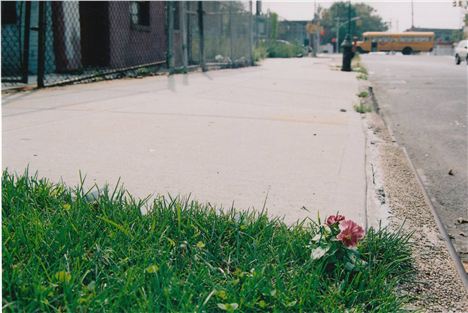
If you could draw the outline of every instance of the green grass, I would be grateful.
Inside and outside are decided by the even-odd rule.
[[[362,114],[367,113],[372,111],[372,108],[368,105],[362,103],[354,105],[354,109],[357,110],[355,111]]]
[[[360,98],[359,103],[354,105],[354,109],[359,113],[363,114],[364,113],[371,112],[372,110],[372,106],[367,103],[366,98],[370,97],[369,96],[369,92],[365,91],[361,91],[356,95]],[[359,74],[362,75],[366,75],[364,74]]]
[[[291,58],[305,55],[305,48],[297,44],[293,43],[286,44],[286,43],[280,41],[276,41],[268,41],[258,46],[266,48],[268,58]]]
[[[258,46],[254,48],[253,57],[254,55],[254,61],[257,62],[258,62],[268,57],[268,53],[267,49],[265,45],[258,45]]]
[[[15,176],[4,171],[2,179],[3,308],[5,312],[59,311],[78,312],[220,312],[224,311],[253,312],[399,312],[407,299],[397,295],[397,285],[409,277],[411,266],[408,236],[382,229],[378,230],[370,229],[358,248],[367,264],[358,272],[348,272],[341,263],[331,268],[319,260],[311,260],[310,241],[317,231],[317,226],[305,221],[289,227],[279,219],[271,219],[264,213],[243,212],[234,210],[220,211],[197,202],[179,198],[159,197],[150,203],[133,198],[121,188],[115,190],[101,189],[96,200],[81,187],[71,188],[26,174]],[[144,215],[140,212],[146,202],[150,207],[150,212]]]
[[[366,68],[361,65],[356,66],[358,67],[353,67],[353,71],[357,72],[364,75],[368,75],[368,72]]]
[[[363,80],[367,80],[368,78],[368,73],[367,69],[363,66],[361,62],[361,58],[359,54],[356,54],[354,58],[352,60],[352,70],[355,72],[359,73],[357,77],[358,79]]]
[[[366,91],[361,91],[357,96],[361,98],[367,98],[369,95],[370,94]]]
[[[363,73],[361,73],[357,75],[357,79],[360,80],[368,80],[368,75]]]

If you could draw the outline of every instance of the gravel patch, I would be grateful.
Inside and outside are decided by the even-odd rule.
[[[447,249],[444,241],[439,233],[435,220],[420,188],[416,178],[401,147],[393,139],[381,117],[374,113],[366,114],[367,135],[368,139],[368,162],[372,167],[373,178],[368,179],[368,184],[373,184],[372,179],[377,176],[381,178],[375,186],[367,188],[374,191],[371,204],[372,209],[380,206],[382,197],[385,199],[384,207],[379,208],[389,214],[388,221],[390,228],[399,229],[403,223],[403,231],[407,233],[413,233],[411,241],[416,275],[413,280],[401,286],[401,293],[414,299],[408,307],[409,310],[416,310],[424,312],[468,312],[468,294],[463,285]]]

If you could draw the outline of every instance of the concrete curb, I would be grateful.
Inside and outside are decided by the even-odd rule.
[[[409,156],[407,151],[405,147],[401,146],[400,147],[404,153],[409,165],[411,169],[415,175],[416,179],[425,199],[426,203],[430,209],[433,217],[436,223],[440,233],[444,241],[448,251],[454,263],[455,267],[464,286],[467,292],[468,290],[468,275],[465,271],[462,263],[456,251],[440,218],[432,203],[432,202],[422,182],[422,180]]]
[[[422,182],[422,180],[413,163],[405,147],[399,144],[398,145],[402,150],[409,165],[416,178],[418,184],[427,205],[430,209],[433,217],[436,223],[440,234],[445,243],[447,249],[450,255],[461,280],[464,286],[466,291],[468,291],[468,275],[465,270],[461,260],[457,253],[439,216],[433,205],[432,201],[428,195],[427,191]],[[384,114],[380,110],[377,99],[371,84],[369,90],[373,106],[376,112],[382,119],[388,132],[392,139],[396,142],[396,139],[391,128],[385,118]]]

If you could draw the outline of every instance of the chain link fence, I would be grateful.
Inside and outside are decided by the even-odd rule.
[[[230,2],[208,2],[204,4],[205,16],[205,39],[206,61],[210,63],[221,63],[230,66],[245,66],[249,65],[250,57],[250,53],[252,42],[250,37],[254,35],[250,32],[252,19],[248,2],[237,1],[237,2],[232,1]]]
[[[191,1],[189,2],[176,2],[174,9],[174,42],[173,51],[175,67],[180,68],[186,66],[200,66],[204,69],[216,67],[231,67],[246,66],[251,64],[251,51],[253,47],[253,28],[252,23],[253,17],[251,13],[248,1]],[[183,25],[187,25],[186,31],[187,43],[186,61],[184,63],[184,30]]]
[[[2,3],[2,87],[20,83],[36,83],[40,87],[106,78],[118,78],[124,76],[133,76],[157,70],[166,60],[165,3],[160,1],[151,2],[133,1],[112,2],[84,1],[52,1],[36,2],[11,1]]]
[[[188,27],[187,28],[187,49],[188,65],[201,65],[200,40],[200,31],[199,24],[198,7],[198,3],[194,1],[194,2],[179,3],[179,9],[182,8],[181,13],[184,14],[183,10],[184,6],[186,9],[185,13]],[[177,51],[183,51],[183,42],[182,39],[179,46],[174,48]],[[182,67],[183,63],[183,53],[181,53],[181,57],[176,64]],[[179,31],[183,36],[183,30]],[[183,15],[179,17],[183,19]]]
[[[284,20],[279,23],[278,28],[278,39],[287,41],[295,44],[302,45],[307,45],[309,40],[309,35],[306,30],[307,21],[292,21]]]
[[[247,66],[253,64],[252,57],[253,43],[256,38],[254,30],[254,17],[248,1],[55,1],[2,1],[2,87],[30,84],[42,87],[103,79],[113,79],[122,77],[148,75],[160,70],[162,66],[169,70],[180,68],[201,67],[204,71],[212,66],[230,67]]]
[[[17,83],[27,83],[28,73],[24,71],[27,68],[29,44],[29,38],[24,36],[29,36],[29,32],[25,32],[26,27],[29,30],[31,2],[12,2],[1,1],[2,21],[1,37],[2,35],[1,46],[2,70],[1,69],[2,84],[13,85]]]
[[[112,78],[136,75],[145,67],[144,72],[155,71],[159,65],[165,64],[166,60],[165,7],[163,2],[141,2],[123,1],[119,2],[69,1],[60,2],[55,1],[43,3],[45,18],[44,37],[44,79],[43,86],[95,79],[99,77]],[[39,20],[43,11],[39,10]]]

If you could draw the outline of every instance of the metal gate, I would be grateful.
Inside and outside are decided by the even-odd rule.
[[[2,66],[1,74],[2,78],[2,84],[9,85],[13,85],[19,83],[28,83],[29,48],[31,26],[30,28],[31,2],[21,1],[1,1],[2,21],[2,38],[1,42],[2,48],[1,52]]]

